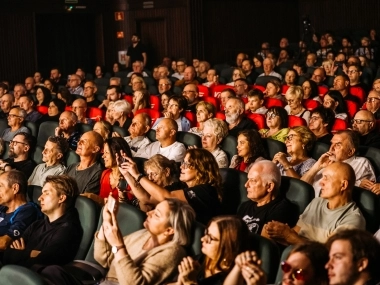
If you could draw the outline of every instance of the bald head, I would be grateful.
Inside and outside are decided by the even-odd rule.
[[[279,188],[280,188],[281,184],[281,174],[279,169],[276,164],[271,161],[267,160],[263,160],[258,162],[257,162],[252,166],[251,170],[253,169],[262,174],[261,175],[261,176],[264,183],[273,183],[274,185],[274,193],[273,191],[274,196],[277,196]]]
[[[375,117],[373,113],[367,110],[359,110],[355,115],[352,125],[353,130],[357,131],[361,136],[365,135],[374,130],[376,125],[376,121]]]
[[[341,162],[334,162],[325,168],[323,172],[323,176],[326,173],[334,173],[336,174],[331,176],[335,179],[341,183],[336,184],[343,189],[340,190],[346,190],[346,191],[349,195],[350,198],[356,181],[356,176],[354,171],[352,167],[347,163]]]
[[[98,133],[94,131],[87,131],[89,132],[84,133],[88,135],[88,138],[92,145],[95,146],[99,147],[101,149],[103,147],[104,141],[101,135]]]

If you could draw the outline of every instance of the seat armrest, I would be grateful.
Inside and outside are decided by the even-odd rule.
[[[64,266],[64,269],[69,273],[79,280],[84,284],[95,284],[104,278],[107,272],[107,270],[99,265],[83,260],[74,260],[74,261]]]

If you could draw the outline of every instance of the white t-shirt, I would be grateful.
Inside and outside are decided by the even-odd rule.
[[[150,144],[144,148],[139,149],[135,156],[144,158],[148,159],[152,157],[152,156],[156,154],[160,154],[166,157],[170,160],[174,160],[177,162],[182,162],[185,156],[186,150],[185,146],[182,143],[178,142],[174,142],[172,145],[162,148],[159,141],[157,141]]]

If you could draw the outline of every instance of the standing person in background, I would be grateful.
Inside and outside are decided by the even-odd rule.
[[[143,66],[145,67],[147,62],[147,58],[146,47],[142,44],[140,42],[140,37],[137,33],[133,33],[131,41],[132,41],[132,45],[128,47],[127,54],[126,62],[126,66],[127,68],[132,65],[135,61],[139,61],[143,62]]]

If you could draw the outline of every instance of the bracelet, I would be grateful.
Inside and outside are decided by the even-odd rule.
[[[138,184],[142,178],[146,176],[145,175],[141,173],[140,173],[137,178],[136,181]]]
[[[287,166],[289,167],[284,167],[285,172],[286,171],[290,169],[293,169],[293,166]]]

